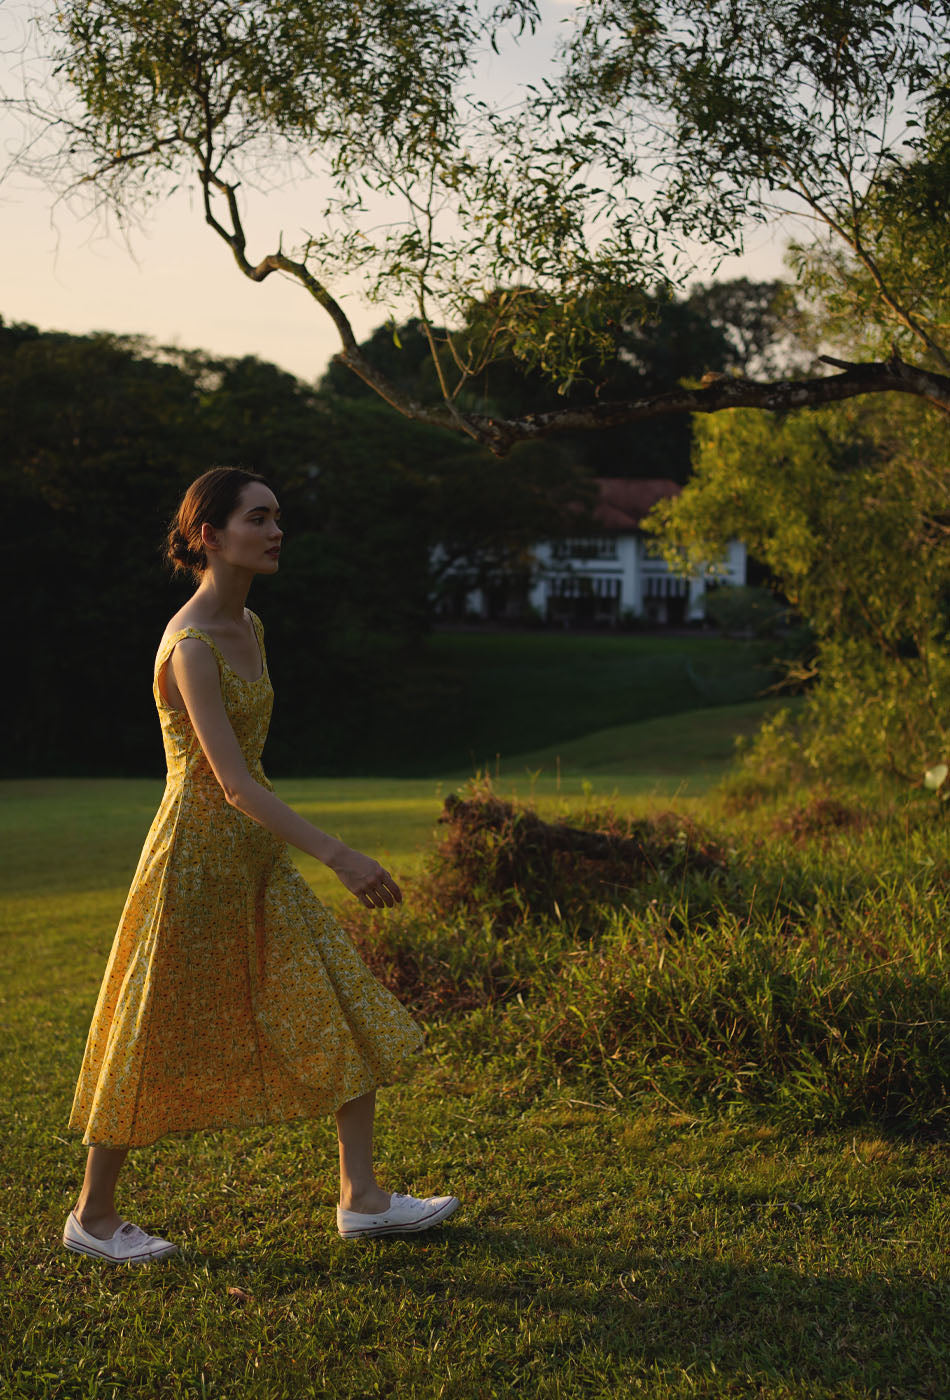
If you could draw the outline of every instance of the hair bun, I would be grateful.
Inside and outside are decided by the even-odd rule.
[[[169,530],[166,546],[166,558],[176,572],[191,572],[202,569],[206,561],[204,551],[192,544],[176,520],[172,524]]]

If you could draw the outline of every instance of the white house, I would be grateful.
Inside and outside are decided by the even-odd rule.
[[[599,492],[593,512],[600,531],[589,536],[538,542],[533,549],[530,576],[520,580],[520,586],[505,588],[502,615],[514,621],[528,605],[547,621],[564,625],[617,624],[625,615],[664,625],[701,620],[705,617],[704,595],[722,584],[741,585],[746,583],[746,550],[742,541],[730,540],[724,560],[711,566],[708,576],[692,579],[670,571],[665,561],[647,553],[654,540],[639,529],[641,520],[658,500],[680,494],[681,486],[667,479],[596,478]],[[497,590],[495,609],[482,588],[474,587],[455,600],[469,617],[497,616]]]

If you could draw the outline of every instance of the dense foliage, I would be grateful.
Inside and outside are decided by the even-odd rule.
[[[810,656],[787,667],[790,686],[809,690],[795,723],[787,716],[769,722],[745,760],[757,777],[782,782],[792,773],[815,775],[835,769],[855,779],[869,770],[919,784],[930,767],[950,759],[950,524],[946,504],[950,480],[950,451],[945,421],[912,399],[866,399],[827,407],[809,415],[770,415],[752,410],[694,421],[693,477],[677,501],[661,504],[645,527],[656,532],[669,558],[692,563],[715,557],[730,537],[737,536],[770,568],[783,593],[812,630]],[[922,336],[932,341],[931,360],[939,363],[941,339],[950,325],[950,305],[946,292],[946,189],[940,180],[937,121],[919,143],[917,160],[892,171],[886,187],[862,215],[882,254],[872,268],[857,254],[845,257],[828,245],[799,248],[792,255],[814,298],[799,332],[836,350],[858,339],[870,356],[885,352],[889,333],[905,344]],[[878,313],[879,290],[874,269],[896,286],[899,273],[918,289],[917,313],[906,323],[893,316],[893,332]]]
[[[33,122],[18,159],[53,184],[131,220],[184,180],[201,190],[204,221],[223,239],[242,274],[259,284],[275,273],[293,280],[340,334],[340,362],[401,413],[474,438],[502,455],[517,441],[653,417],[752,405],[777,409],[896,389],[950,408],[950,351],[929,310],[931,286],[879,211],[942,199],[939,175],[946,165],[946,69],[950,14],[946,1],[882,0],[591,0],[565,16],[554,61],[500,103],[479,95],[480,63],[542,22],[536,0],[421,0],[409,6],[290,0],[65,0],[37,17],[34,47],[48,69],[48,92],[26,91],[16,104]],[[906,338],[915,362],[868,363],[799,384],[712,384],[684,395],[673,372],[645,397],[618,383],[618,399],[544,408],[540,399],[502,417],[470,401],[483,370],[512,357],[563,395],[615,357],[619,339],[661,307],[704,261],[741,250],[747,229],[802,214],[865,272],[873,315]],[[406,394],[358,343],[337,292],[353,275],[378,305],[417,307],[433,363],[426,398]],[[299,230],[270,228],[261,171],[272,181],[321,174],[317,206],[303,205]]]
[[[277,699],[269,758],[278,770],[334,770],[385,751],[385,731],[422,725],[429,698],[411,678],[440,584],[430,565],[430,546],[439,539],[477,568],[486,560],[500,567],[540,535],[559,531],[563,497],[584,489],[575,469],[526,454],[514,472],[477,448],[420,425],[394,420],[376,401],[358,404],[309,388],[275,367],[252,359],[218,360],[197,353],[159,352],[143,340],[103,335],[78,337],[0,326],[0,428],[5,446],[0,475],[14,527],[4,561],[11,644],[18,681],[7,693],[7,772],[149,772],[161,759],[148,678],[161,630],[191,589],[186,581],[173,582],[160,559],[166,523],[186,483],[216,461],[264,472],[279,493],[287,525],[286,569],[249,600],[265,620]]]

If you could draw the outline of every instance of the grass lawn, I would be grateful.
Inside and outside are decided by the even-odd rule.
[[[778,704],[797,705],[796,700],[747,702],[618,726],[491,765],[499,792],[536,800],[540,811],[550,813],[577,796],[612,797],[623,810],[633,801],[677,797],[690,803],[705,794],[730,766],[736,735],[749,735]],[[25,779],[0,782],[0,826],[6,858],[5,892],[33,895],[36,891],[106,889],[122,892],[119,909],[164,787],[163,779]],[[317,826],[378,857],[396,876],[416,870],[431,841],[444,797],[474,771],[469,768],[430,778],[281,778],[274,783],[279,794]],[[321,898],[349,897],[331,871],[300,852],[294,856]]]
[[[603,729],[709,707],[726,706],[755,700],[774,678],[769,662],[777,644],[695,634],[670,636],[659,633],[598,634],[539,632],[435,632],[427,638],[424,661],[412,680],[413,702],[393,717],[384,734],[367,733],[360,742],[369,767],[348,767],[347,772],[406,776],[442,774],[510,761],[540,747],[580,740]]]
[[[950,1392],[947,1261],[950,1256],[950,1191],[945,1144],[867,1128],[814,1132],[683,1112],[671,1104],[647,1111],[610,1094],[588,1094],[555,1075],[529,1090],[503,1054],[460,1061],[436,1023],[426,1023],[428,1048],[411,1078],[380,1091],[375,1143],[380,1181],[387,1189],[458,1194],[463,1206],[443,1229],[404,1238],[344,1243],[336,1234],[337,1164],[333,1118],[166,1140],[130,1154],[119,1207],[143,1226],[182,1244],[179,1257],[129,1271],[67,1254],[58,1240],[78,1187],[85,1152],[64,1127],[105,958],[161,783],[46,779],[0,784],[5,851],[0,962],[2,1086],[0,1398],[123,1397],[412,1397],[527,1397],[764,1397],[768,1400],[946,1399]],[[550,811],[589,786],[635,811],[675,798],[707,820],[720,812],[705,788],[724,759],[724,735],[704,723],[668,720],[559,747],[561,788],[549,754],[536,752],[498,775]],[[438,781],[331,780],[277,784],[287,800],[402,871],[420,859],[441,803]],[[334,902],[352,899],[333,877],[318,893]]]

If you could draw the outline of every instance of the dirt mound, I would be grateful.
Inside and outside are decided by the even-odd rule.
[[[846,804],[836,798],[827,796],[816,796],[805,804],[775,819],[772,823],[772,830],[779,835],[788,835],[800,842],[831,833],[849,830],[861,830],[868,824],[869,816],[864,810]]]
[[[726,867],[725,850],[685,814],[670,811],[639,818],[618,815],[610,806],[575,814],[549,823],[527,806],[502,799],[484,787],[464,796],[448,794],[439,821],[448,829],[429,865],[426,882],[430,897],[446,910],[491,901],[503,923],[536,913],[566,915],[625,896],[661,871],[674,876],[688,871],[710,873]]]

